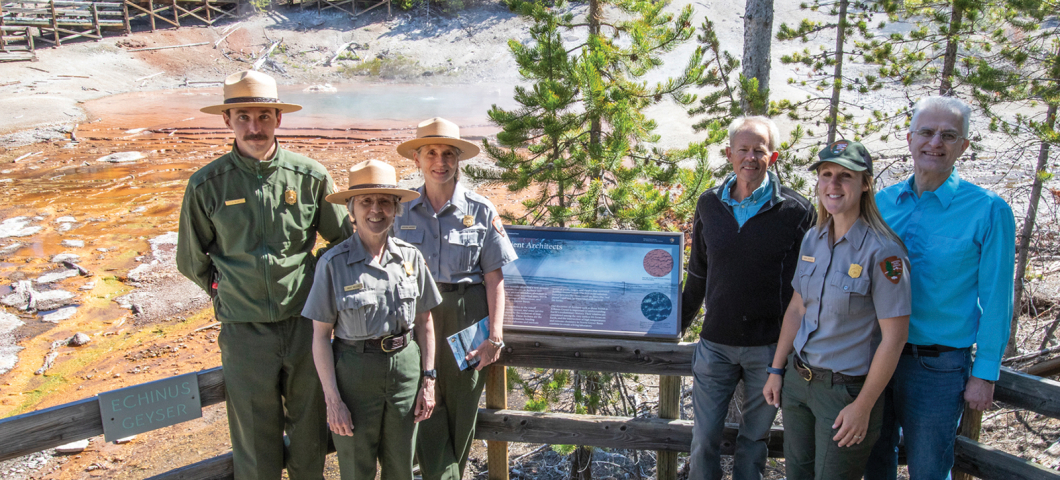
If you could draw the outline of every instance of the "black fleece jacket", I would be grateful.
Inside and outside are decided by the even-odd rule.
[[[762,346],[777,342],[785,310],[793,294],[791,283],[795,270],[803,236],[816,222],[816,210],[807,199],[789,188],[780,185],[779,178],[769,172],[774,196],[740,228],[730,206],[720,200],[721,190],[728,180],[702,194],[698,201],[693,226],[691,251],[682,298],[682,331],[686,330],[705,301],[705,316],[700,336],[709,341],[731,346]]]

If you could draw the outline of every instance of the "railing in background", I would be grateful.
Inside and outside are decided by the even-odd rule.
[[[588,445],[609,448],[656,450],[666,452],[688,452],[691,440],[692,421],[674,419],[597,416],[529,412],[499,409],[481,409],[476,438],[492,441]],[[657,342],[510,334],[500,364],[512,366],[675,376],[690,376],[694,343],[671,344]],[[97,400],[91,398],[64,405],[0,420],[0,461],[102,434],[103,430]],[[958,437],[955,453],[956,469],[985,479],[1027,479],[1060,480],[1060,473],[964,437]],[[996,401],[1060,419],[1060,383],[1004,368],[994,390]],[[199,479],[232,478],[231,454],[208,459],[151,478],[157,479]],[[200,395],[204,406],[224,401],[223,380],[220,368],[199,372]],[[769,446],[771,456],[782,457],[782,429],[773,429]],[[731,454],[736,432],[734,426],[728,426],[722,448]],[[658,466],[659,478],[674,478],[675,465]],[[504,459],[504,467],[491,462],[491,477],[502,472],[506,476],[508,469]],[[503,377],[503,366],[496,366],[497,376]]]

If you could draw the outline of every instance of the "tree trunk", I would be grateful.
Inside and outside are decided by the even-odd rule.
[[[959,34],[962,24],[963,10],[958,1],[953,1],[949,29],[947,35],[947,40],[939,91],[939,95],[948,95],[952,94],[952,79],[956,62],[957,56]]]
[[[1010,328],[1010,335],[1005,355],[1006,357],[1016,355],[1016,341],[1019,321],[1022,310],[1022,298],[1024,290],[1025,273],[1028,261],[1030,243],[1042,190],[1043,176],[1046,172],[1049,156],[1050,147],[1049,143],[1043,141],[1041,144],[1030,197],[1024,222],[1019,237],[1019,243],[1017,251],[1017,261],[1014,286],[1014,306]],[[1057,104],[1053,103],[1048,106],[1045,124],[1051,130],[1055,128],[1056,124]],[[1060,61],[1060,50],[1056,57]]]
[[[829,109],[827,143],[830,144],[836,140],[840,98],[842,87],[843,78],[842,74],[845,36],[848,24],[847,19],[847,11],[849,0],[841,0],[839,4],[838,23],[836,40],[835,59],[835,66],[833,78],[833,86]]]
[[[746,79],[754,78],[758,80],[758,91],[765,100],[761,105],[752,105],[745,99],[741,99],[741,108],[745,115],[764,115],[768,108],[768,97],[771,61],[771,45],[774,10],[774,0],[746,0],[744,22],[743,74]]]

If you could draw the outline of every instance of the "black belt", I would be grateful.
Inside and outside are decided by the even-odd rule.
[[[436,282],[436,285],[440,292],[444,293],[455,292],[460,292],[462,293],[465,289],[478,284],[470,283],[440,283]]]
[[[411,344],[413,338],[412,331],[407,331],[400,334],[390,335],[385,337],[365,340],[361,341],[349,340],[336,337],[337,340],[344,344],[357,347],[363,344],[365,349],[380,350],[386,353],[390,353],[399,351]]]
[[[834,385],[852,384],[863,383],[868,375],[853,376],[837,373],[827,369],[823,369],[812,367],[806,364],[796,355],[794,359],[796,370],[801,378],[809,382],[814,378],[821,379],[831,377],[832,383]]]
[[[917,345],[909,343],[906,343],[902,352],[903,355],[914,355],[926,357],[938,357],[941,353],[959,350],[958,348],[941,345]]]

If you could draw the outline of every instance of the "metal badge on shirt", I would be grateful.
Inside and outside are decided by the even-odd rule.
[[[848,275],[852,278],[858,278],[862,275],[863,268],[860,264],[851,264],[848,270]]]
[[[474,225],[474,217],[471,215],[465,215],[463,218],[463,225],[466,227],[470,227]]]
[[[414,266],[413,262],[409,261],[403,263],[403,266],[407,276],[412,276],[414,272]]]
[[[294,205],[297,201],[298,196],[296,191],[292,188],[288,187],[284,192],[284,196],[285,202],[289,205]]]

